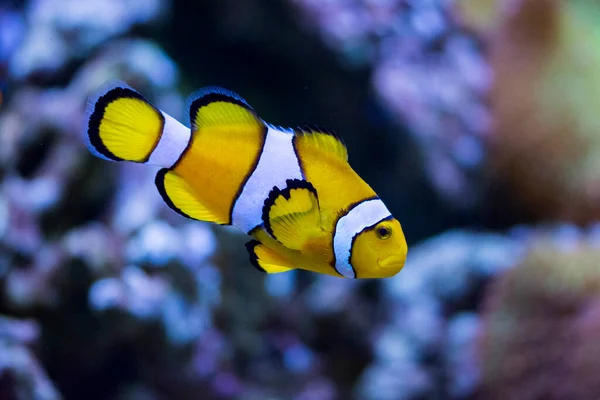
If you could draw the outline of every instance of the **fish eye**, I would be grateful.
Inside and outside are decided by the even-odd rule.
[[[379,239],[383,240],[387,239],[391,236],[392,232],[392,231],[391,227],[387,226],[384,225],[377,228],[376,229],[376,234]]]

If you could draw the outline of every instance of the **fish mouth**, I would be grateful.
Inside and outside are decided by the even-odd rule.
[[[394,269],[399,270],[403,268],[405,261],[406,258],[404,256],[396,255],[392,255],[378,261],[378,265],[383,269],[389,270],[390,269]]]

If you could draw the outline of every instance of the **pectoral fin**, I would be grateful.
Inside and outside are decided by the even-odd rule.
[[[287,181],[287,187],[282,190],[275,187],[265,201],[263,209],[263,221],[266,231],[274,238],[287,248],[299,251],[308,240],[318,234],[320,230],[320,212],[317,192],[310,182],[295,179]]]

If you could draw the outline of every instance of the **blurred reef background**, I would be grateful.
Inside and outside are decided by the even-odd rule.
[[[600,398],[600,113],[600,3],[592,0],[143,0],[3,0],[0,4],[0,400],[116,399],[121,400],[199,399],[216,400],[405,400],[444,399],[584,400]],[[118,78],[127,82],[168,113],[183,120],[185,96],[204,85],[220,85],[241,94],[267,122],[284,126],[318,124],[337,131],[347,143],[351,165],[375,189],[402,224],[409,244],[408,264],[397,276],[383,280],[352,281],[299,271],[265,277],[250,266],[244,244],[249,239],[235,230],[187,220],[167,209],[154,186],[155,169],[142,165],[107,163],[92,156],[81,141],[86,96],[107,80]]]

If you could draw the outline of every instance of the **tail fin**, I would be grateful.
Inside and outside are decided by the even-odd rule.
[[[163,134],[166,118],[171,125],[171,120],[184,127],[156,108],[139,93],[123,82],[113,80],[102,87],[90,97],[86,113],[88,119],[87,130],[84,136],[88,149],[95,155],[101,158],[114,161],[131,161],[141,163],[146,163],[156,148]]]

